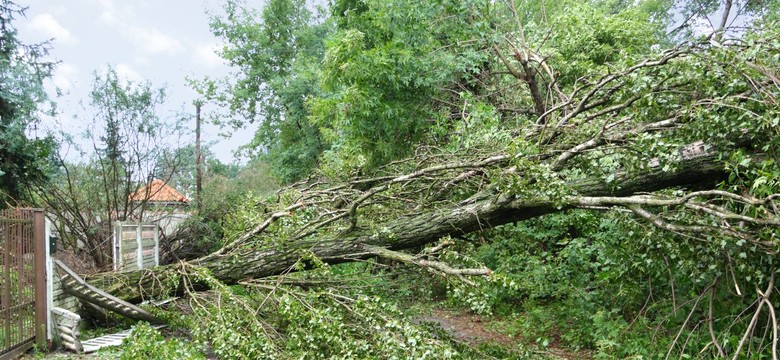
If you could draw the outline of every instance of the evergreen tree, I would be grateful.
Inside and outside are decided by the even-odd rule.
[[[14,22],[18,16],[23,16],[25,9],[8,0],[3,0],[0,4],[0,208],[18,205],[28,199],[29,187],[34,183],[46,180],[45,168],[54,143],[48,138],[31,138],[30,133],[39,123],[39,111],[43,110],[47,97],[42,84],[43,80],[50,76],[55,64],[44,60],[49,48],[47,43],[35,44],[25,44],[19,40]]]

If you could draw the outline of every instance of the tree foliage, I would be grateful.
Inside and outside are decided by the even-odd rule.
[[[0,208],[18,205],[20,201],[30,200],[30,189],[34,184],[47,180],[46,168],[55,144],[50,139],[31,136],[32,131],[40,122],[39,116],[52,109],[46,107],[48,98],[43,88],[43,80],[50,76],[55,64],[44,59],[49,51],[48,43],[34,44],[26,44],[19,40],[14,22],[23,15],[25,9],[11,1],[5,0],[0,3]]]
[[[320,154],[325,147],[318,128],[307,121],[310,112],[305,104],[308,99],[320,96],[319,77],[319,64],[323,55],[323,40],[330,30],[330,25],[317,14],[312,12],[303,0],[271,0],[258,12],[239,0],[230,0],[224,7],[224,15],[212,15],[210,27],[213,33],[227,42],[220,54],[236,71],[236,76],[226,79],[207,79],[193,82],[194,87],[207,99],[229,110],[230,120],[218,120],[223,124],[237,128],[254,123],[260,125],[252,142],[244,147],[252,154],[265,154],[278,177],[284,181],[289,182],[299,179],[318,164]]]

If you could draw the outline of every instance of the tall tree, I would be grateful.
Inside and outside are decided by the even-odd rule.
[[[229,0],[224,6],[224,16],[213,15],[211,21],[212,32],[227,43],[219,54],[236,70],[236,75],[227,79],[195,81],[193,85],[208,100],[230,110],[231,121],[219,120],[224,124],[238,128],[251,123],[260,124],[253,141],[243,148],[252,154],[266,155],[275,172],[283,181],[288,182],[299,179],[317,165],[319,157],[325,146],[317,127],[310,124],[308,120],[309,112],[305,104],[307,99],[319,96],[319,64],[323,55],[323,41],[331,26],[318,15],[311,12],[303,0],[270,0],[259,13],[240,0]]]
[[[627,54],[650,54],[651,47],[662,42],[663,22],[650,20],[657,10],[647,10],[642,3],[615,2],[483,1],[464,0],[451,2],[335,1],[332,8],[339,27],[328,45],[323,63],[322,82],[327,94],[311,101],[314,122],[321,126],[336,151],[330,152],[331,166],[344,168],[375,167],[410,154],[420,143],[440,146],[450,140],[457,144],[471,131],[464,128],[480,122],[479,115],[469,119],[472,109],[483,108],[481,114],[496,113],[483,119],[494,123],[496,129],[513,128],[520,122],[535,121],[572,86],[587,73],[612,67]],[[524,105],[532,102],[532,109]]]
[[[3,0],[0,4],[0,208],[17,205],[20,201],[28,200],[29,189],[35,183],[47,179],[46,169],[53,146],[53,142],[45,138],[31,138],[30,134],[39,121],[40,111],[48,111],[44,106],[47,96],[43,88],[43,80],[50,76],[55,64],[44,59],[49,50],[48,44],[24,44],[18,38],[14,22],[18,16],[24,16],[25,9],[8,0]]]
[[[111,247],[110,240],[115,221],[142,220],[149,194],[138,199],[129,198],[140,186],[149,184],[154,178],[154,170],[167,147],[176,146],[180,132],[179,120],[159,118],[158,108],[165,100],[164,88],[153,88],[149,82],[136,83],[121,79],[111,66],[105,73],[95,73],[90,100],[91,107],[94,111],[89,130],[85,134],[85,139],[92,147],[83,151],[84,163],[74,163],[60,154],[58,158],[59,172],[50,186],[41,187],[38,193],[48,208],[57,215],[59,231],[66,246],[86,251],[94,261],[97,267],[105,267],[111,263]],[[75,147],[80,147],[76,142],[70,144]]]
[[[321,127],[334,148],[328,157],[332,166],[346,169],[358,167],[375,167],[411,153],[437,119],[443,117],[452,96],[471,88],[487,68],[488,53],[483,50],[490,46],[491,22],[480,19],[483,12],[487,18],[495,12],[495,6],[490,1],[418,2],[351,1],[335,1],[332,6],[332,11],[338,25],[337,30],[329,41],[323,63],[322,82],[326,95],[312,100],[313,121]]]

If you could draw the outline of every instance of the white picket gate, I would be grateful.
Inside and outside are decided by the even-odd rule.
[[[114,266],[114,270],[135,270],[154,267],[159,265],[159,246],[160,230],[158,224],[119,223],[115,225],[114,234],[113,250]]]

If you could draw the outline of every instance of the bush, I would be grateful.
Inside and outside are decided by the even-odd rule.
[[[123,341],[122,345],[120,359],[125,360],[150,359],[170,360],[189,359],[207,359],[200,349],[181,339],[176,339],[166,340],[158,330],[153,328],[147,323],[142,322],[135,325],[132,329],[131,335]]]

